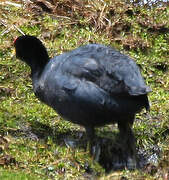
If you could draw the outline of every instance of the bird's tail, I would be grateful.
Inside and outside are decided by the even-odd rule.
[[[151,88],[148,86],[141,87],[139,86],[140,87],[131,86],[128,91],[130,95],[138,96],[139,95],[144,95],[148,93],[152,92]]]
[[[145,107],[147,112],[150,111],[150,105],[149,100],[147,96],[145,96]]]

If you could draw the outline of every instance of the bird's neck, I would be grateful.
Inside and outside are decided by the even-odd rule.
[[[48,62],[49,62],[49,57],[47,60],[47,57],[45,61],[43,58],[43,61],[32,60],[33,63],[29,64],[29,65],[31,69],[31,74],[32,80],[36,75],[36,77],[40,76]],[[35,63],[36,62],[38,63]]]

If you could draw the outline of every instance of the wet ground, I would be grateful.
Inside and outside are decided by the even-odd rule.
[[[129,158],[128,157],[126,161],[126,151],[123,151],[123,148],[118,138],[118,134],[112,132],[108,132],[105,137],[96,136],[96,142],[97,142],[93,148],[94,154],[93,158],[95,162],[96,161],[104,168],[106,172],[108,172],[112,170],[118,170],[127,169],[131,170],[136,168],[144,170],[148,167],[149,168],[150,168],[152,172],[154,170],[152,169],[158,165],[158,159],[160,155],[161,150],[160,149],[157,145],[152,145],[146,148],[140,147],[137,148],[137,162],[135,165],[135,159]],[[72,148],[74,149],[79,148],[86,149],[88,142],[86,138],[86,134],[85,131],[76,131],[72,133],[73,132],[68,132],[61,134],[55,134],[53,129],[48,126],[38,123],[37,124],[33,126],[29,126],[21,125],[20,130],[8,132],[13,136],[16,137],[20,136],[34,140],[44,139],[50,136],[53,138],[53,143],[55,143],[67,146],[68,148]],[[90,168],[87,163],[86,168],[87,172]],[[108,133],[112,133],[111,134],[110,138],[107,138],[107,134],[110,134]]]
[[[114,140],[107,138],[103,138],[97,137],[97,139],[98,143],[96,148],[99,149],[94,158],[95,161],[99,162],[100,165],[104,168],[106,172],[108,172],[112,170],[118,170],[127,169],[132,170],[137,168],[138,169],[144,169],[148,166],[152,166],[153,167],[158,165],[158,159],[160,155],[161,150],[160,149],[157,145],[152,145],[151,147],[147,147],[146,150],[142,148],[137,148],[137,162],[136,166],[135,163],[133,166],[133,159],[128,159],[126,163],[125,152],[123,152],[123,148],[120,143],[121,142],[117,142],[116,137]],[[64,141],[67,147],[76,148],[80,144],[83,142],[79,142],[77,139],[69,138],[71,137],[66,138],[65,136]],[[83,143],[87,145],[87,142]]]

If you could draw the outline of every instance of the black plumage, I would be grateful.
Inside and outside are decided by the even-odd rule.
[[[94,127],[102,126],[106,124],[117,123],[123,140],[126,145],[134,151],[134,136],[131,129],[134,119],[136,113],[141,111],[144,107],[149,110],[149,102],[146,94],[152,90],[147,86],[146,86],[139,69],[135,62],[129,57],[109,47],[98,44],[89,44],[78,48],[69,52],[67,52],[50,59],[46,50],[41,41],[34,37],[25,35],[17,38],[14,43],[17,58],[18,58],[27,63],[30,67],[34,93],[39,99],[57,111],[57,113],[67,120],[81,125],[85,127],[88,136],[92,139],[94,135]]]

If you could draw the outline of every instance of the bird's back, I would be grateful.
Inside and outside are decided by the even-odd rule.
[[[102,45],[94,44],[83,46],[67,53],[55,57],[48,63],[43,72],[38,83],[34,83],[34,90],[36,95],[44,102],[55,109],[60,115],[73,122],[86,126],[89,124],[93,124],[93,126],[98,126],[117,121],[117,119],[123,118],[127,115],[132,115],[139,111],[144,107],[148,107],[147,93],[151,90],[145,84],[138,67],[132,59],[111,48]]]
[[[139,95],[146,94],[152,90],[147,86],[146,86],[139,69],[135,62],[127,56],[109,47],[103,45],[97,44],[88,44],[90,45],[82,46],[74,50],[63,55],[62,61],[63,63],[61,68],[63,72],[78,78],[93,82],[106,91],[114,94],[126,93],[130,95]],[[56,57],[57,60],[60,57]]]

